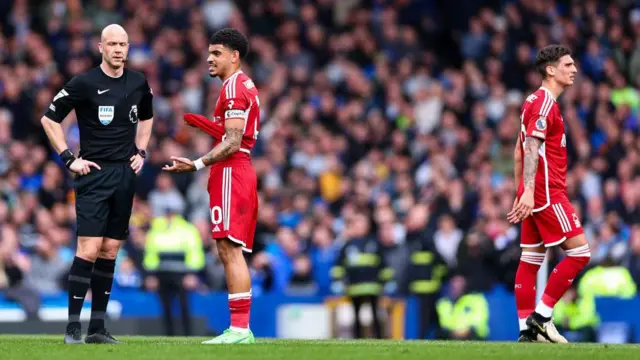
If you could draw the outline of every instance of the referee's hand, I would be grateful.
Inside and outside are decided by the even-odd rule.
[[[69,167],[70,170],[75,173],[82,176],[86,175],[91,172],[90,168],[93,167],[99,170],[101,170],[100,166],[93,162],[86,160],[85,160],[80,157],[73,161],[73,162]]]
[[[141,155],[138,154],[134,155],[130,158],[131,166],[131,167],[135,172],[137,174],[140,172],[144,164],[144,159]]]

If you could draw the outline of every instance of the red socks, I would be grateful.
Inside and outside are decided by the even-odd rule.
[[[553,308],[562,297],[566,291],[571,285],[578,274],[588,263],[590,259],[590,250],[588,244],[572,249],[566,251],[566,256],[556,267],[551,274],[548,281],[542,298],[535,310],[541,315],[548,318],[552,316]]]
[[[518,314],[520,330],[526,330],[527,328],[525,321],[528,316],[534,311],[536,296],[536,289],[537,273],[544,260],[545,254],[527,251],[523,251],[515,279],[515,287],[514,292],[516,300],[516,305]]]
[[[249,323],[251,303],[252,294],[250,290],[249,292],[241,293],[229,294],[228,299],[231,321],[231,328],[234,330],[238,330],[240,331],[249,329]]]

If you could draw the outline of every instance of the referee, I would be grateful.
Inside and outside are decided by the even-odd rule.
[[[48,138],[68,169],[76,175],[74,181],[76,197],[77,229],[78,244],[75,257],[69,273],[68,320],[64,341],[68,344],[97,343],[120,343],[105,330],[104,319],[112,284],[116,257],[122,241],[127,238],[135,188],[136,175],[142,168],[152,128],[152,93],[144,74],[124,68],[129,46],[127,33],[120,25],[112,24],[103,29],[99,45],[102,61],[100,65],[71,79],[56,95],[41,121]],[[67,147],[61,121],[75,108],[80,135],[80,151],[78,157]],[[85,296],[90,286],[92,293],[91,317],[87,336],[83,342],[79,319]]]

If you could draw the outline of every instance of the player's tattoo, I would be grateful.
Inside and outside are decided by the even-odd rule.
[[[241,145],[244,129],[233,126],[227,126],[224,140],[208,153],[201,158],[204,164],[208,166],[223,159],[239,150]]]
[[[542,143],[540,139],[533,137],[527,137],[525,142],[524,167],[524,185],[526,190],[528,188],[533,190],[538,163],[539,158],[538,151]]]

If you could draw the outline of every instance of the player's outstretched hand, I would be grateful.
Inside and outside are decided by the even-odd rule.
[[[507,218],[510,223],[515,224],[523,220],[532,214],[534,203],[533,192],[529,191],[525,191],[519,201],[517,199],[514,203],[514,208],[507,214]]]
[[[75,173],[82,176],[86,175],[91,172],[90,168],[93,167],[99,170],[101,170],[100,166],[93,162],[85,160],[80,157],[73,161],[73,162],[69,167],[70,170]]]
[[[139,154],[135,154],[130,158],[131,166],[131,167],[135,172],[137,174],[141,171],[144,164],[144,159]]]
[[[174,161],[173,162],[172,166],[166,165],[163,168],[163,170],[169,172],[189,172],[196,171],[195,166],[191,160],[186,158],[180,157],[175,157],[173,156],[169,158]]]

